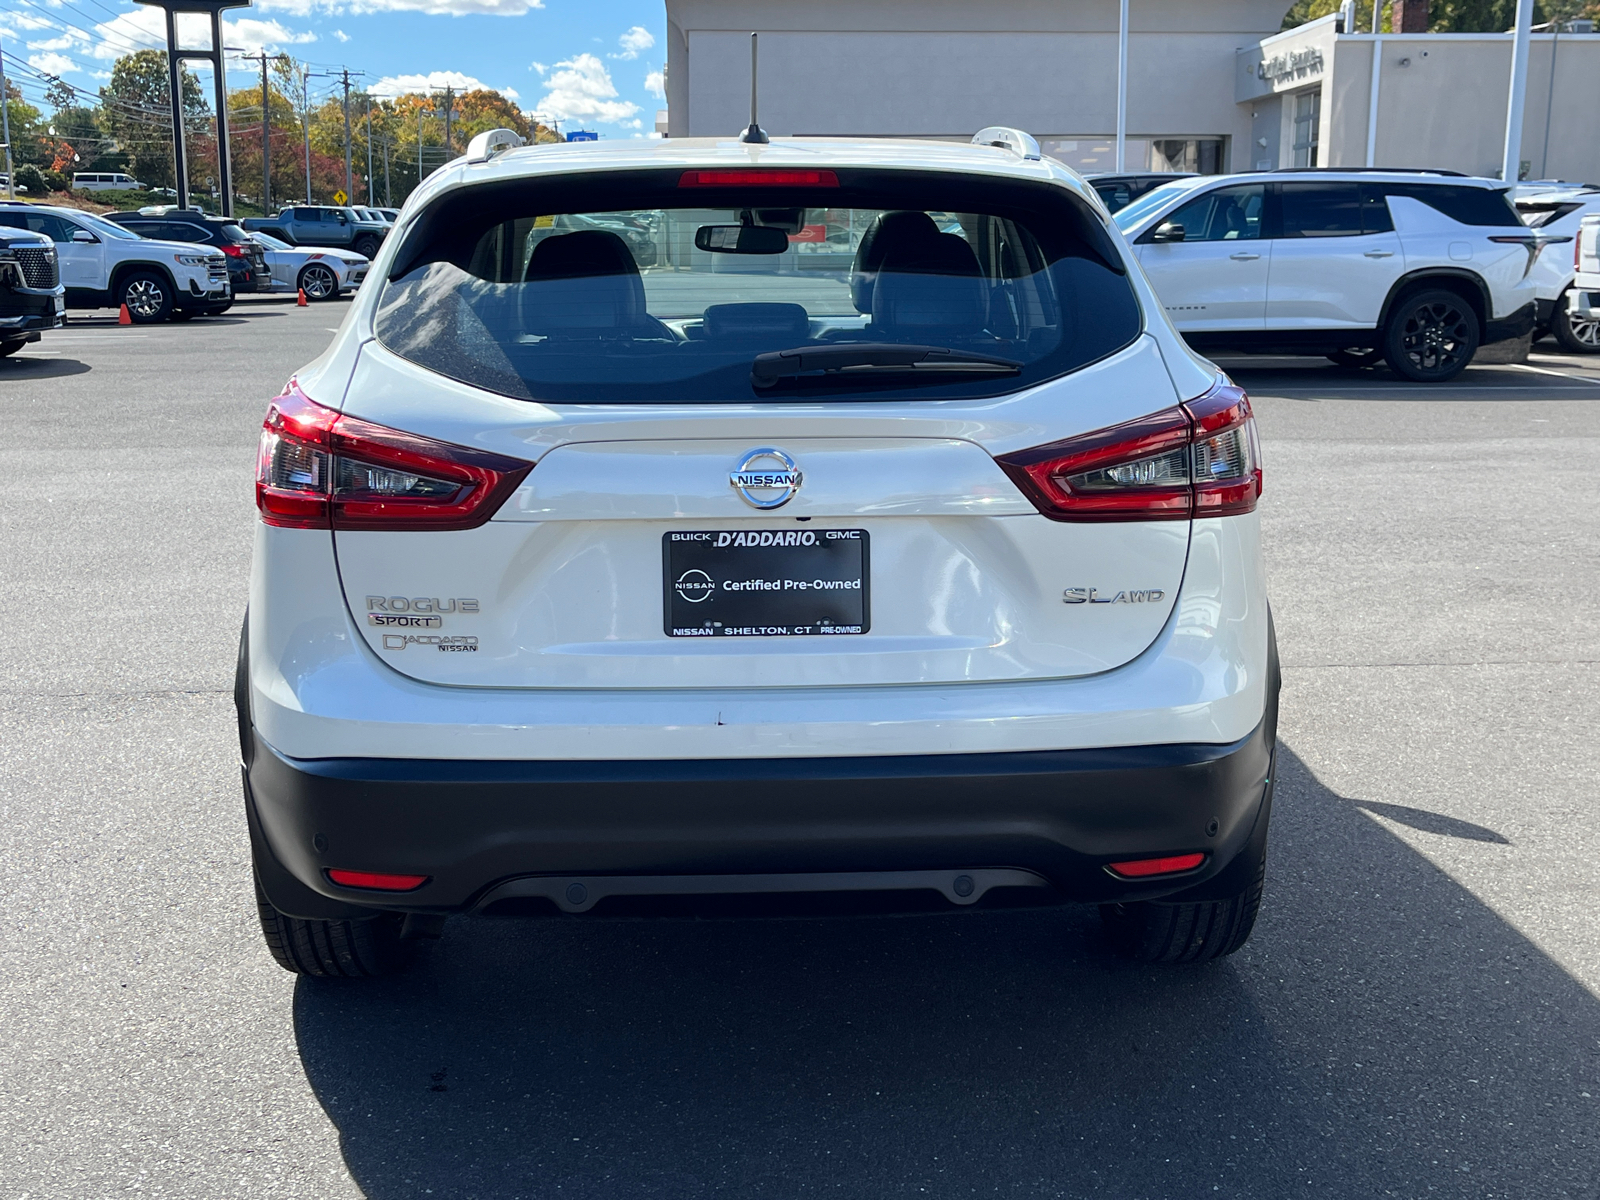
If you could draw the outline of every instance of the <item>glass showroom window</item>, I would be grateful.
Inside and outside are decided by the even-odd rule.
[[[1293,146],[1294,167],[1313,167],[1318,166],[1319,135],[1321,100],[1321,90],[1319,88],[1295,95],[1294,109]]]
[[[1184,172],[1208,175],[1224,173],[1223,138],[1200,138],[1196,139],[1155,139],[1150,143],[1149,170],[1160,172]]]

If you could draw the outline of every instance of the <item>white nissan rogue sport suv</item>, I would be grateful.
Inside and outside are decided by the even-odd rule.
[[[1260,459],[1249,399],[1180,338],[1093,191],[1018,131],[990,129],[968,146],[874,140],[690,140],[514,148],[495,154],[488,134],[413,196],[331,346],[271,401],[261,436],[253,574],[236,691],[260,915],[273,956],[292,972],[353,977],[393,970],[451,914],[602,914],[788,894],[947,907],[1066,901],[1099,904],[1114,944],[1144,961],[1205,961],[1244,944],[1262,896],[1279,681],[1259,544]]]

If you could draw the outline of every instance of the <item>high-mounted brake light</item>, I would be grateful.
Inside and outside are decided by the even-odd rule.
[[[802,169],[768,169],[764,170],[691,170],[681,173],[679,184],[680,188],[709,187],[818,187],[837,188],[839,183],[835,172],[830,170]]]
[[[1188,872],[1197,868],[1205,861],[1206,855],[1201,852],[1181,855],[1119,862],[1107,864],[1107,869],[1113,874],[1123,878],[1144,878]]]
[[[354,530],[456,530],[474,528],[486,522],[533,467],[532,463],[396,430],[344,415],[310,400],[292,380],[285,392],[270,403],[258,452],[257,503],[265,523],[285,527]]]
[[[1259,447],[1248,397],[1241,389],[1220,380],[1209,392],[1179,406],[1085,435],[999,457],[999,464],[1044,516],[1063,521],[1144,521],[1241,514],[1252,511],[1263,489]]]
[[[427,883],[431,876],[420,875],[376,873],[341,869],[330,869],[327,873],[331,881],[344,887],[386,891],[412,891]]]

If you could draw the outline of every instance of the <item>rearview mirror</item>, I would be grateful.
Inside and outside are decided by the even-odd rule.
[[[783,229],[763,226],[725,225],[698,227],[695,237],[695,247],[706,252],[758,255],[770,255],[784,253],[789,248],[789,236]]]
[[[1153,231],[1150,241],[1157,243],[1169,243],[1184,242],[1186,234],[1185,226],[1168,221],[1161,224]]]
[[[80,229],[75,229],[71,236],[71,241],[75,243],[97,243],[98,239],[93,234],[86,230]]]

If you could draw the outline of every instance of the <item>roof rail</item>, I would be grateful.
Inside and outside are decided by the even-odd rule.
[[[1469,178],[1464,172],[1436,168],[1357,166],[1336,167],[1332,166],[1320,166],[1318,167],[1282,167],[1273,169],[1272,173],[1371,173],[1422,174],[1463,178]]]
[[[501,127],[476,134],[471,140],[466,152],[466,158],[469,163],[486,162],[507,149],[526,145],[525,139],[512,130]]]
[[[1038,142],[1030,135],[1024,131],[1009,127],[991,126],[981,130],[972,137],[972,144],[990,146],[1008,150],[1024,160],[1036,161],[1041,159],[1042,155]]]

